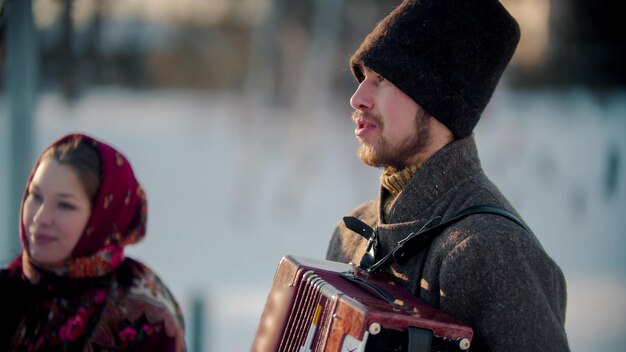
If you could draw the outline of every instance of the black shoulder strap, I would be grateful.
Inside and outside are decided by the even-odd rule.
[[[498,207],[487,205],[478,205],[466,208],[461,211],[448,220],[441,222],[441,218],[437,217],[430,220],[425,227],[415,233],[411,233],[405,238],[398,242],[396,246],[384,257],[377,261],[369,260],[361,262],[361,266],[369,272],[375,272],[389,265],[394,261],[399,264],[402,264],[415,255],[428,243],[441,233],[444,229],[468,216],[478,214],[493,214],[502,216],[514,222],[528,231],[531,232],[527,225],[510,212]],[[376,235],[376,231],[356,218],[354,217],[344,217],[344,222],[348,228],[371,241]],[[371,253],[365,253],[371,256]]]

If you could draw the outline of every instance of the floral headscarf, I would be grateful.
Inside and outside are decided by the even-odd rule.
[[[184,321],[180,307],[171,293],[155,272],[141,262],[123,256],[124,246],[140,241],[145,236],[147,207],[145,195],[125,157],[109,145],[82,134],[71,134],[56,141],[51,147],[79,139],[91,144],[98,153],[101,163],[100,185],[92,205],[91,213],[80,239],[62,268],[53,272],[41,269],[30,257],[24,224],[20,219],[20,236],[24,252],[10,265],[11,273],[19,273],[14,285],[20,292],[8,309],[11,317],[18,317],[16,332],[12,333],[11,350],[32,352],[45,351],[184,351]],[[33,169],[24,194],[24,201],[34,174],[43,157],[43,153]]]
[[[137,243],[144,237],[146,231],[147,211],[147,200],[144,192],[134,175],[131,165],[123,155],[112,147],[102,142],[83,134],[70,134],[59,139],[45,150],[78,139],[88,142],[95,148],[100,158],[101,168],[100,185],[92,207],[92,211],[82,235],[75,247],[69,259],[65,261],[63,269],[55,274],[72,278],[91,278],[104,275],[112,271],[120,265],[124,256],[123,252],[126,245]],[[24,264],[31,265],[25,229],[22,217],[23,208],[31,182],[45,152],[37,161],[32,171],[23,196],[20,217],[20,237],[23,249]]]

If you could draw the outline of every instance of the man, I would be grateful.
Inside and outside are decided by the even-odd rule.
[[[379,198],[355,209],[351,214],[374,229],[377,237],[375,261],[390,253],[397,243],[411,233],[416,233],[433,218],[445,222],[470,206],[485,205],[502,209],[518,220],[520,216],[482,171],[472,133],[519,41],[519,28],[516,22],[497,0],[406,0],[375,27],[351,59],[351,69],[360,84],[349,102],[354,109],[355,134],[360,143],[358,157],[368,165],[383,168]],[[559,268],[545,252],[536,238],[523,224],[501,214],[486,213],[469,215],[447,226],[431,240],[421,244],[408,259],[393,262],[382,269],[414,294],[433,306],[459,318],[475,330],[471,351],[569,351],[564,327],[566,300],[565,280]],[[327,260],[359,263],[367,250],[368,241],[341,222],[336,229],[328,249]]]

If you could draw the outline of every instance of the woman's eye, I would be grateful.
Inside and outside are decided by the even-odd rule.
[[[69,210],[73,210],[77,208],[72,204],[67,202],[61,202],[58,204],[61,209]]]
[[[377,74],[377,78],[379,82],[381,82],[385,81],[385,78],[382,76]]]
[[[43,198],[39,193],[32,191],[30,191],[28,197],[35,201],[40,202],[44,199]]]

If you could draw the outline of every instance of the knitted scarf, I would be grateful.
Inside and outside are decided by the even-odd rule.
[[[385,218],[389,213],[393,204],[393,203],[404,187],[409,181],[421,166],[423,164],[417,164],[398,171],[387,169],[384,171],[380,178],[381,186],[389,192],[385,196],[383,209]]]

